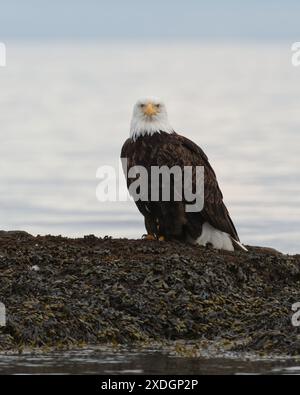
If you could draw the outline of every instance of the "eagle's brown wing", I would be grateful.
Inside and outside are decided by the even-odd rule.
[[[136,165],[134,157],[134,144],[132,141],[132,139],[128,138],[125,142],[121,150],[121,154],[120,158],[122,159],[126,159],[127,161],[127,169],[123,169],[124,173],[127,174],[129,169]],[[146,209],[145,203],[141,201],[135,201],[136,204],[139,210],[144,217],[148,215],[148,213]],[[127,185],[128,189],[130,185],[133,181],[133,179],[126,178]]]
[[[218,184],[215,173],[210,164],[206,155],[200,147],[190,140],[178,134],[174,133],[171,138],[166,139],[165,146],[159,150],[157,161],[160,166],[165,165],[171,167],[177,165],[182,166],[204,166],[204,207],[201,213],[203,220],[208,222],[217,229],[218,229],[231,235],[235,240],[240,241],[234,225],[231,219],[228,211],[223,201],[223,196]],[[197,216],[193,216],[194,213],[187,213],[187,217],[195,221]],[[195,191],[195,180],[193,180],[193,187]]]
[[[128,189],[130,185],[134,180],[132,178],[128,178],[127,176],[129,169],[137,165],[136,150],[136,146],[132,139],[128,138],[123,145],[121,152],[120,158],[127,160],[127,168],[123,168],[124,173],[126,176],[126,180]],[[140,200],[135,200],[135,204],[140,212],[144,217],[146,230],[147,230],[148,234],[154,235],[157,234],[157,225],[156,218],[153,217],[147,206],[147,202]],[[123,167],[126,163],[122,163]]]

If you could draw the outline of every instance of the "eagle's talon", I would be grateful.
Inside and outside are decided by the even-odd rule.
[[[156,237],[155,236],[151,234],[146,234],[148,235],[143,235],[142,238],[144,240],[152,241],[156,240]]]
[[[165,237],[163,236],[161,236],[157,239],[162,242],[163,241],[165,241]]]

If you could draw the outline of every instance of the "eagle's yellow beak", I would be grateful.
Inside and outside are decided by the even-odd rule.
[[[144,109],[144,114],[148,116],[152,116],[157,114],[158,113],[158,109],[151,103],[148,103]]]

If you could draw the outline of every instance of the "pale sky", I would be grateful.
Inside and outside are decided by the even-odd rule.
[[[86,0],[0,0],[0,41],[10,38],[35,39],[99,39],[103,38],[122,39],[180,39],[253,40],[281,40],[300,41],[300,0],[253,0],[249,1],[227,0]]]

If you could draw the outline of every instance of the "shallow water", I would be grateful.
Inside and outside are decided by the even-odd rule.
[[[111,351],[79,350],[81,351],[64,352],[60,352],[43,355],[1,355],[0,360],[0,374],[119,374],[197,374],[201,375],[218,374],[300,374],[300,365],[292,360],[244,360],[237,358],[222,358],[218,357],[206,358],[184,358],[153,350],[143,351],[144,352],[127,350],[119,351]]]
[[[137,98],[150,94],[163,97],[167,104],[171,122],[176,131],[189,137],[203,147],[216,171],[226,202],[243,242],[247,244],[271,246],[285,252],[299,252],[300,226],[300,154],[300,118],[299,113],[300,91],[300,68],[292,67],[290,44],[266,44],[178,43],[132,43],[128,42],[50,43],[7,42],[7,68],[0,68],[0,125],[2,139],[0,149],[0,229],[24,229],[34,234],[60,234],[74,236],[89,234],[139,238],[144,232],[142,218],[132,202],[98,202],[95,195],[97,184],[96,171],[99,166],[111,164],[117,166],[121,146],[128,135],[132,107]]]

